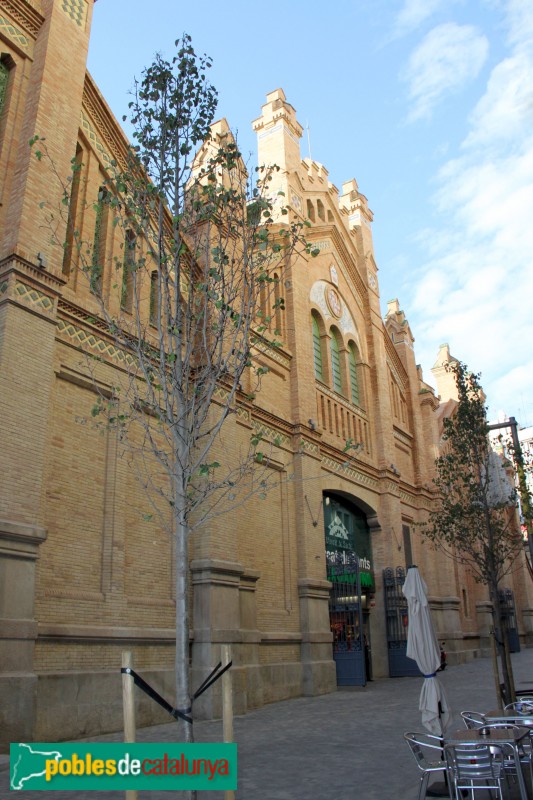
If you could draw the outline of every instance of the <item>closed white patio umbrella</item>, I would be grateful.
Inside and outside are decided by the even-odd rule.
[[[419,703],[423,724],[433,735],[442,735],[450,722],[451,714],[447,698],[443,687],[437,677],[437,671],[440,666],[440,650],[430,613],[427,595],[427,587],[415,565],[408,569],[403,589],[408,605],[408,621],[407,656],[415,660],[424,677]]]

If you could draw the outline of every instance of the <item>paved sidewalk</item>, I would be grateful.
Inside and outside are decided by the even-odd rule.
[[[363,689],[345,690],[315,698],[302,698],[274,704],[235,719],[235,738],[239,746],[239,777],[238,800],[417,800],[419,780],[417,767],[403,739],[404,730],[422,731],[418,706],[421,678],[401,678],[375,681]],[[462,710],[488,710],[496,705],[491,663],[490,659],[480,659],[467,664],[449,668],[440,674],[454,710],[454,727],[463,727],[458,713]],[[0,800],[41,800],[48,795],[53,800],[113,800],[124,796],[123,792],[10,792],[8,786],[7,758],[0,763]],[[533,689],[533,648],[512,656],[516,685]],[[173,741],[174,724],[146,728],[139,732],[139,741]],[[196,741],[216,741],[221,739],[221,722],[195,723]],[[172,792],[139,792],[139,800],[170,800]],[[201,792],[198,797],[208,800],[223,800],[222,792]],[[98,737],[95,741],[120,741],[119,735]]]

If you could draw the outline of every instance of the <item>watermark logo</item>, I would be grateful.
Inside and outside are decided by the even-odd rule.
[[[169,743],[149,744],[103,743],[17,743],[10,746],[10,789],[15,790],[125,790],[134,789],[187,790],[191,789],[228,790],[237,789],[237,744],[208,743],[183,744]]]

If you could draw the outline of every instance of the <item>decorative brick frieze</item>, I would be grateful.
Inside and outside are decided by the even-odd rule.
[[[2,10],[18,25],[20,25],[29,36],[35,38],[37,35],[44,21],[44,17],[28,2],[16,2],[16,0],[2,0]]]

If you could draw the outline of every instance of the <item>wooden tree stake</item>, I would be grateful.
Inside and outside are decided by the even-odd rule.
[[[122,675],[123,701],[124,731],[124,742],[129,743],[134,743],[136,739],[135,714],[134,683],[133,677],[124,673]],[[122,668],[129,668],[133,669],[133,659],[131,651],[122,651]],[[138,800],[138,794],[136,790],[126,790],[125,793],[126,800]]]
[[[222,705],[223,727],[223,742],[228,743],[233,742],[233,694],[231,668],[222,675]],[[223,644],[221,647],[221,658],[223,666],[231,661],[231,645]],[[235,794],[234,790],[226,790],[224,793],[224,800],[235,800]]]

